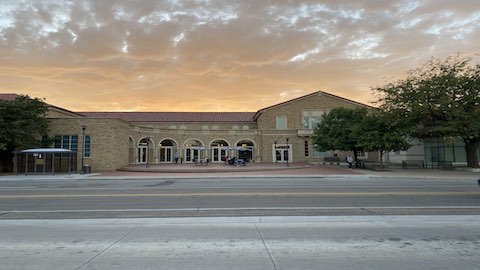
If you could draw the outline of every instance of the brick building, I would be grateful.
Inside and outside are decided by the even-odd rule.
[[[262,109],[256,112],[75,112],[49,105],[50,136],[56,138],[53,147],[70,149],[78,152],[77,159],[78,169],[83,155],[83,163],[91,166],[95,172],[102,171],[115,170],[131,164],[157,164],[174,162],[176,156],[184,163],[192,162],[196,159],[208,159],[212,162],[222,162],[222,156],[243,158],[253,162],[322,162],[324,158],[336,155],[342,160],[346,153],[338,152],[320,152],[315,150],[312,141],[313,130],[321,115],[337,107],[361,107],[372,108],[367,105],[324,92],[319,91]],[[361,157],[375,161],[378,159],[376,153],[366,153]]]

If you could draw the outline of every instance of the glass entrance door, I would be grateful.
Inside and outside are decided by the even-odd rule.
[[[140,164],[145,164],[147,161],[147,153],[148,147],[146,146],[140,146],[138,149],[138,158],[137,163]]]
[[[165,163],[169,163],[173,162],[173,147],[170,147],[166,146],[168,147],[161,147],[160,150],[160,162]]]
[[[222,162],[222,157],[226,156],[226,149],[223,149],[219,147],[215,147],[213,148],[212,149],[212,162]]]
[[[291,162],[291,149],[290,145],[276,145],[276,150],[274,147],[274,154],[273,158],[274,162]]]
[[[188,148],[184,150],[186,151],[185,155],[185,161],[188,162],[193,162],[198,159],[200,158],[200,151],[201,150],[192,148]]]

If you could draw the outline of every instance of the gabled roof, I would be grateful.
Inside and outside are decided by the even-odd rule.
[[[293,99],[264,108],[256,112],[74,112],[53,105],[47,104],[52,109],[73,115],[78,116],[97,118],[115,118],[130,122],[255,122],[262,113],[274,108],[278,107],[317,95],[323,95],[334,98],[363,107],[372,108],[371,106],[338,96],[322,91],[318,91],[313,93]],[[7,93],[5,94],[0,94],[0,100],[13,100],[19,95]]]
[[[48,104],[47,105],[49,109],[50,110],[55,111],[72,116],[82,117],[86,117],[85,116],[79,113],[68,110],[60,107]]]
[[[56,106],[46,103],[49,109],[52,110],[68,114],[76,116],[84,117],[84,116],[72,111]],[[18,97],[20,96],[20,95],[12,93],[6,93],[4,94],[0,93],[0,100],[13,101]]]
[[[130,122],[253,122],[254,112],[79,112],[84,116],[96,118],[118,118]]]
[[[304,99],[312,97],[318,95],[324,95],[333,98],[339,99],[349,103],[356,104],[354,105],[370,108],[374,108],[370,106],[362,103],[361,103],[348,99],[322,91],[319,91],[309,94],[296,98],[280,103],[264,108],[256,112],[253,118],[255,122],[261,114],[273,108],[279,107],[291,103]]]

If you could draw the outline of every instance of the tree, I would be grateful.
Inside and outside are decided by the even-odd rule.
[[[400,125],[397,125],[395,120],[392,116],[377,110],[368,111],[364,108],[357,108],[353,109],[347,108],[336,108],[323,116],[321,121],[317,127],[313,139],[318,150],[323,151],[332,150],[353,151],[354,155],[354,160],[357,161],[357,152],[361,150],[368,151],[377,151],[380,155],[381,166],[383,166],[383,156],[385,152],[405,150],[410,147],[406,140],[406,134]]]
[[[19,95],[15,100],[0,100],[0,161],[1,159],[0,170],[3,166],[3,170],[11,169],[13,153],[11,152],[18,149],[23,149],[41,146],[43,137],[46,136],[48,129],[48,120],[45,118],[48,110],[47,104],[37,98],[33,99],[28,96]]]
[[[411,136],[421,139],[444,137],[459,137],[463,139],[467,155],[467,162],[469,167],[479,167],[477,152],[480,142],[480,64],[471,64],[472,58],[464,58],[459,54],[444,60],[432,59],[420,67],[409,71],[406,78],[372,89],[381,95],[378,101],[382,110],[396,116],[399,125],[409,129]]]
[[[321,120],[314,132],[313,141],[317,150],[322,151],[336,150],[347,151],[352,151],[354,155],[354,161],[357,162],[357,152],[363,150],[358,141],[358,137],[355,136],[354,131],[355,126],[362,122],[367,114],[367,110],[364,108],[357,108],[353,109],[349,108],[334,108],[328,113],[323,115]]]
[[[360,124],[356,125],[353,131],[356,138],[358,138],[358,143],[360,147],[364,148],[365,151],[377,151],[380,156],[380,166],[383,167],[383,156],[386,152],[407,150],[411,145],[406,140],[407,137],[405,133],[405,129],[402,129],[400,125],[396,125],[396,121],[389,115],[377,110],[367,115]]]

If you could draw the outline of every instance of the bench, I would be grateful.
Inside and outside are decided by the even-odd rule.
[[[234,165],[237,166],[246,166],[246,161],[243,159],[237,159],[234,161]]]
[[[437,162],[432,162],[431,164],[431,168],[445,169],[449,170],[453,169],[453,162],[451,161],[439,161]],[[427,167],[429,167],[428,165]]]
[[[390,167],[390,164],[387,162],[382,163],[382,164],[378,162],[362,160],[358,160],[356,164],[356,168],[359,168],[364,169],[377,171],[384,170]]]
[[[329,163],[331,164],[335,163],[339,164],[340,162],[340,158],[338,156],[334,156],[332,157],[324,157],[324,161],[323,164]]]
[[[453,170],[453,162],[451,161],[442,161],[438,162],[438,168],[451,170],[452,168]]]
[[[403,160],[402,163],[402,168],[414,167],[419,168],[425,168],[425,165],[424,160]]]
[[[199,166],[204,165],[202,166],[207,166],[210,161],[211,160],[207,158],[205,159],[195,159],[195,165]]]

